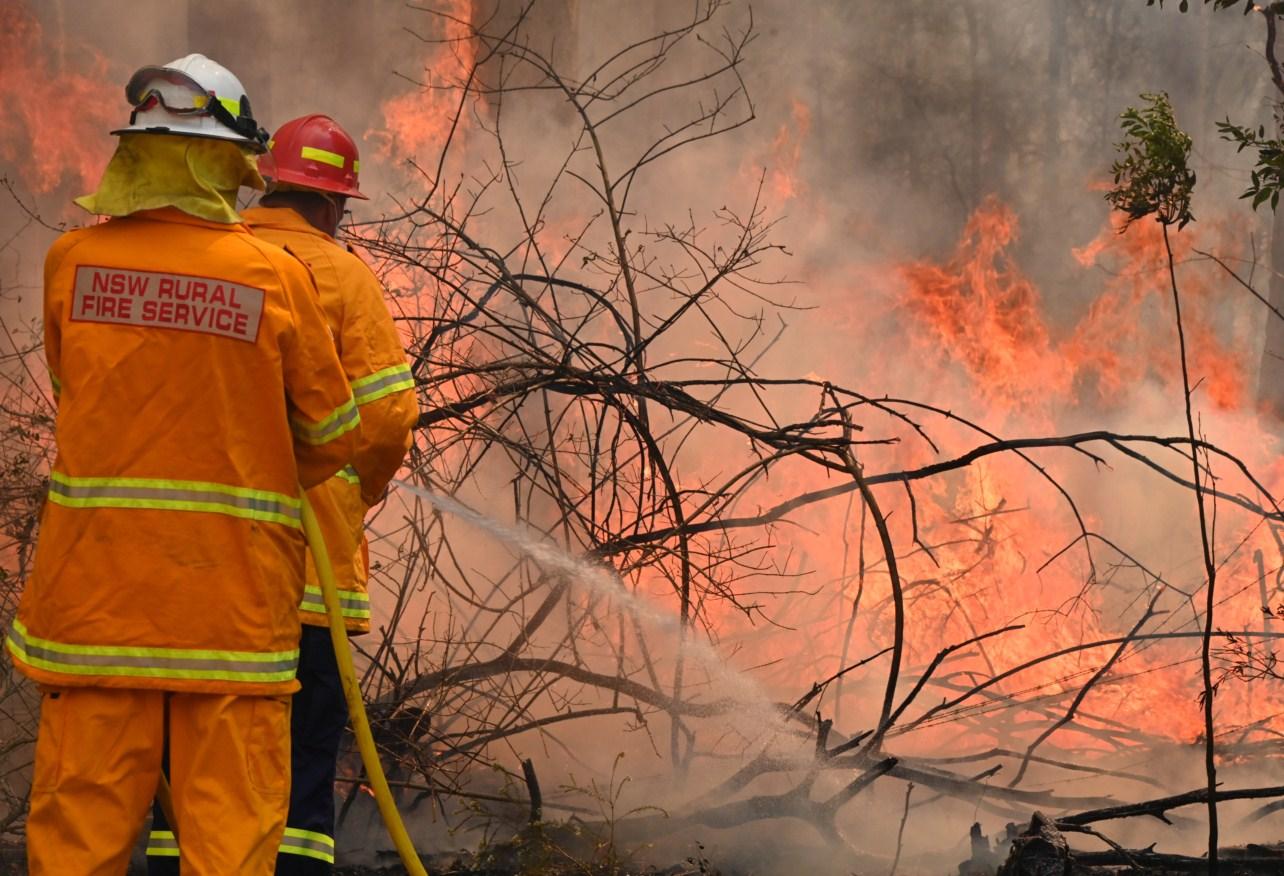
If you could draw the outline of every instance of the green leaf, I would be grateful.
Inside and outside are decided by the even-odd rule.
[[[1190,205],[1196,178],[1189,165],[1192,143],[1190,137],[1177,126],[1168,95],[1161,94],[1141,94],[1144,104],[1141,108],[1128,107],[1120,116],[1125,138],[1117,147],[1121,157],[1112,165],[1115,186],[1105,195],[1108,202],[1129,217],[1129,223],[1153,214],[1161,224],[1182,227],[1194,219]]]
[[[1265,126],[1260,124],[1256,129],[1235,125],[1228,120],[1218,123],[1218,129],[1223,139],[1236,144],[1238,153],[1250,148],[1257,151],[1257,163],[1250,173],[1250,186],[1241,197],[1251,198],[1254,209],[1270,200],[1272,211],[1276,208],[1280,192],[1284,185],[1284,141],[1267,137]]]

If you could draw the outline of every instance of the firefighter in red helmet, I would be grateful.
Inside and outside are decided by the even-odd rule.
[[[368,556],[364,530],[365,513],[380,499],[407,452],[418,412],[411,372],[377,278],[353,250],[335,240],[347,198],[365,198],[358,187],[359,157],[355,142],[334,119],[316,113],[287,122],[273,135],[260,167],[270,186],[259,207],[244,212],[255,236],[288,249],[311,269],[362,423],[357,450],[350,464],[335,476],[308,491],[333,560],[345,624],[351,634],[362,634],[370,629],[370,605],[367,592]],[[287,825],[277,861],[276,874],[329,874],[334,860],[334,783],[337,755],[347,713],[316,570],[309,560],[299,613],[303,624],[298,675],[302,687],[294,697],[291,727],[292,788]],[[152,874],[175,872],[174,860],[149,856]]]
[[[283,125],[268,142],[270,157],[263,162],[262,169],[271,182],[273,192],[293,190],[361,199],[368,199],[359,189],[358,180],[360,161],[355,141],[337,122],[325,115],[314,114],[295,119]],[[337,221],[331,231],[337,232]]]

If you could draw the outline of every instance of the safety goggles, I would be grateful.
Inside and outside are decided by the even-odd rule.
[[[221,98],[207,91],[194,79],[182,71],[161,67],[146,67],[137,71],[126,84],[126,96],[135,113],[152,109],[159,105],[172,115],[189,116],[209,115],[231,130],[254,143],[258,149],[265,150],[268,133],[255,122],[247,95],[242,95],[239,101],[228,98]]]

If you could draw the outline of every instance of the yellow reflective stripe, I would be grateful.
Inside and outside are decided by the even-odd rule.
[[[400,363],[380,370],[352,382],[351,386],[354,392],[364,389],[372,385],[384,382],[389,376],[396,375],[411,376],[411,371],[409,365],[405,363]]]
[[[352,485],[360,486],[360,481],[359,476],[355,469],[350,464],[336,473],[335,477],[344,481]]]
[[[351,386],[357,405],[364,405],[393,393],[414,387],[414,379],[409,365],[402,363],[379,371],[353,382]]]
[[[235,117],[239,116],[241,111],[241,106],[239,101],[230,98],[218,97],[217,100],[225,109]],[[199,109],[204,108],[208,103],[208,95],[197,94],[192,96],[192,107]]]
[[[294,828],[286,827],[279,849],[280,853],[298,855],[313,858],[333,864],[335,843],[332,837],[322,833]],[[173,832],[166,830],[151,830],[145,852],[150,857],[181,857],[178,841]]]
[[[284,833],[286,837],[298,838],[313,841],[332,849],[334,848],[334,840],[326,834],[287,826]]]
[[[318,161],[338,168],[343,169],[345,165],[345,160],[343,156],[336,153],[310,146],[303,146],[301,150],[301,158]]]
[[[360,421],[360,417],[355,400],[351,396],[349,399],[316,424],[311,424],[299,419],[293,419],[290,423],[296,436],[308,443],[316,445],[326,443],[341,436],[356,427]]]
[[[353,164],[353,174],[359,173],[360,167],[360,163],[359,159],[354,159]]]
[[[14,658],[31,666],[65,674],[231,681],[253,683],[287,682],[295,677],[299,650],[274,652],[223,651],[199,649],[80,645],[51,641],[31,635],[19,619],[14,619],[6,644]]]
[[[346,618],[368,620],[371,616],[369,595],[360,591],[339,591],[339,592],[340,614]],[[313,586],[306,586],[302,600],[299,607],[301,611],[325,615],[326,611],[323,594],[319,587]]]
[[[146,850],[146,855],[154,857],[179,857],[180,853],[177,839],[172,831],[164,830],[152,830],[149,834]]]
[[[326,834],[287,827],[278,851],[283,854],[293,854],[312,858],[330,863],[334,863],[334,840]]]
[[[54,470],[51,474],[49,501],[72,508],[122,508],[172,510],[218,513],[236,517],[280,523],[297,528],[301,526],[301,502],[298,498],[274,492],[209,482],[127,477],[74,477]]]
[[[49,374],[52,390],[55,395],[60,394],[62,387],[61,380],[54,374],[51,371]]]

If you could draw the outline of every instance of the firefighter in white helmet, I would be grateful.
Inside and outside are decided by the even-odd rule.
[[[43,695],[27,830],[29,872],[35,876],[123,873],[160,778],[165,737],[184,873],[270,876],[283,835],[288,803],[290,696],[295,690],[305,563],[299,488],[322,484],[349,462],[357,442],[359,414],[307,268],[286,251],[252,235],[235,209],[239,185],[263,186],[252,159],[265,142],[237,77],[202,55],[190,55],[165,66],[139,69],[126,88],[133,113],[97,191],[76,203],[112,220],[60,236],[46,257],[44,294],[45,350],[58,406],[55,434],[57,449],[32,572],[6,643],[17,669],[40,684]]]

